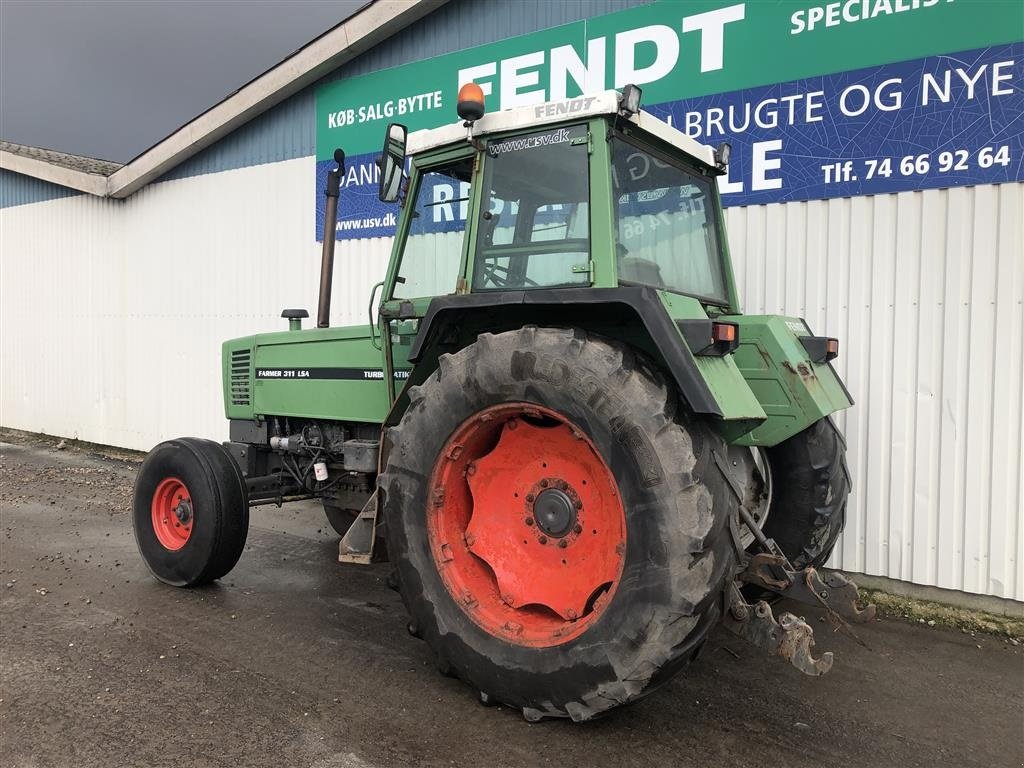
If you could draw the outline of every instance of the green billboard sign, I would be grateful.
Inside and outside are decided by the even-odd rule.
[[[720,182],[724,205],[743,205],[1015,180],[1024,175],[1024,3],[1017,0],[844,0],[815,4],[785,0],[658,0],[647,5],[319,86],[316,95],[317,188],[320,193],[334,149],[342,146],[352,159],[345,179],[337,229],[339,238],[389,235],[390,217],[375,201],[376,164],[387,123],[400,121],[412,131],[454,123],[457,92],[461,85],[472,80],[483,87],[488,111],[538,104],[634,83],[643,89],[643,107],[703,143],[732,142],[734,151],[729,176]]]
[[[378,150],[386,123],[399,120],[413,130],[454,123],[456,95],[461,84],[473,80],[483,85],[489,110],[510,108],[633,83],[643,86],[646,105],[746,88],[1017,41],[1024,35],[1024,3],[1011,0],[850,0],[809,7],[806,2],[724,2],[720,0],[661,0],[647,5],[321,86],[316,93],[317,159],[328,159],[339,145],[352,155]]]

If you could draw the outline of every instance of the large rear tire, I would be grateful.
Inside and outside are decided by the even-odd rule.
[[[236,564],[244,548],[248,527],[248,502],[245,484],[239,468],[223,446],[208,440],[193,438],[182,438],[158,444],[146,457],[139,471],[134,489],[133,516],[135,538],[145,563],[156,578],[174,587],[195,587],[225,576]]]
[[[380,484],[388,544],[404,603],[412,616],[411,629],[434,649],[440,670],[457,675],[480,692],[481,700],[515,706],[529,720],[561,716],[583,721],[650,693],[693,660],[720,614],[722,592],[735,563],[726,523],[736,504],[712,454],[724,455],[725,444],[708,426],[677,411],[678,396],[659,374],[625,346],[570,329],[525,328],[496,335],[486,334],[457,354],[441,356],[438,372],[409,393],[411,402],[398,427],[387,432],[390,449]]]
[[[771,477],[772,499],[763,531],[768,537],[773,538],[796,568],[820,567],[828,560],[844,527],[851,479],[845,456],[846,444],[831,418],[825,417],[782,443],[766,450]]]

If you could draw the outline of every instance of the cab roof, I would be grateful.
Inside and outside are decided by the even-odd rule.
[[[527,129],[579,118],[586,118],[619,113],[620,93],[614,89],[597,93],[488,113],[472,124],[472,136],[477,137],[520,129]],[[636,113],[623,118],[653,136],[685,152],[711,168],[716,166],[714,149],[692,139],[662,120],[641,110]],[[467,129],[464,123],[460,122],[441,127],[417,131],[410,134],[407,143],[407,155],[414,156],[433,149],[466,141]]]

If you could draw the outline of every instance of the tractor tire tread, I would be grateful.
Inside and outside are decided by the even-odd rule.
[[[821,567],[828,560],[844,527],[849,493],[852,486],[851,476],[845,455],[846,447],[845,441],[832,419],[826,416],[803,431],[767,451],[772,476],[773,494],[772,505],[775,511],[769,517],[764,527],[765,534],[774,539],[796,568]]]
[[[489,698],[520,710],[527,720],[555,717],[588,720],[647,695],[693,661],[720,615],[724,585],[733,572],[735,557],[726,525],[733,497],[712,454],[725,451],[725,442],[703,422],[677,423],[677,394],[653,365],[624,345],[572,328],[524,328],[499,334],[482,334],[476,342],[449,356],[421,386],[423,397],[412,399],[399,427],[388,430],[392,449],[379,484],[391,552],[395,555],[401,597],[424,639],[434,649],[438,668],[456,675]],[[565,682],[524,690],[504,684],[494,669],[503,669],[506,680],[516,665],[511,644],[500,644],[486,661],[467,656],[468,643],[448,626],[458,621],[439,604],[451,599],[433,586],[425,593],[422,574],[408,562],[410,545],[403,530],[403,511],[424,502],[409,487],[425,483],[433,465],[431,432],[442,426],[437,415],[458,409],[465,397],[476,398],[475,408],[491,399],[527,399],[528,386],[520,391],[502,379],[514,354],[525,350],[548,355],[550,359],[570,361],[593,373],[607,394],[614,393],[624,405],[624,415],[641,427],[663,472],[663,485],[653,492],[672,512],[657,517],[657,537],[676,558],[654,555],[644,568],[659,569],[658,576],[645,576],[640,568],[637,578],[656,578],[671,586],[672,601],[651,601],[646,621],[614,630],[617,637],[608,637],[602,664],[573,659],[589,686],[574,695],[551,696],[551,689],[567,690]],[[620,583],[618,590],[635,590],[636,600],[649,600],[651,586]],[[446,440],[452,416],[442,420]],[[555,668],[552,677],[569,672]]]

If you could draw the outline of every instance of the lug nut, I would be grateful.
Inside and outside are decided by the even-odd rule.
[[[568,541],[564,539],[563,539],[559,541],[559,547],[565,549],[568,545]]]
[[[533,518],[529,517],[525,518],[525,523],[527,526],[531,526],[535,523],[534,522]]]
[[[573,533],[580,534],[582,531],[582,526],[578,524],[576,524],[573,529]]]
[[[539,541],[542,545],[547,543],[548,541],[547,537],[543,535],[539,537]]]
[[[582,509],[583,505],[581,500],[577,499],[576,499],[574,503],[574,507],[578,510]]]
[[[535,501],[535,497],[534,494],[530,493],[531,494],[527,494],[526,499],[527,502],[531,503]]]
[[[549,484],[548,480],[546,479],[542,479],[539,484],[542,488],[547,488]]]

